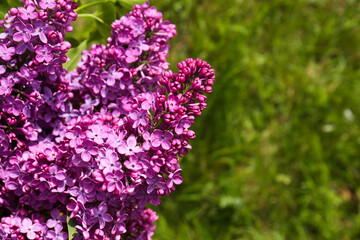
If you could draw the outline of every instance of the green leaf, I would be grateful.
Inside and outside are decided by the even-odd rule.
[[[71,212],[68,211],[67,214],[67,224],[69,240],[75,239],[74,238],[78,233],[75,227],[75,222],[70,218]]]
[[[10,7],[14,7],[23,6],[23,5],[20,0],[7,0],[7,2]]]
[[[127,8],[130,8],[134,5],[138,4],[142,4],[147,0],[118,0],[119,3],[123,6]]]
[[[116,13],[115,11],[116,9],[113,3],[105,3],[98,8],[97,15],[104,21],[107,26],[111,26],[111,23],[115,21],[116,19]],[[110,30],[109,27],[105,28],[102,26],[97,22],[97,28],[100,33],[104,39],[105,39],[110,36],[111,32],[111,28]]]
[[[74,48],[70,48],[67,54],[67,55],[70,59],[70,61],[66,62],[63,66],[70,71],[76,68],[78,62],[81,57],[82,53],[82,52],[87,46],[87,42],[86,40],[84,41],[76,47]]]

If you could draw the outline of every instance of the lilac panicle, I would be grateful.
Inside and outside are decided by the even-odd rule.
[[[147,2],[141,5],[135,5],[130,13],[111,24],[112,31],[106,45],[94,45],[84,52],[76,70],[69,72],[61,65],[68,60],[66,53],[71,45],[64,38],[67,32],[72,30],[70,23],[76,19],[76,4],[70,0],[22,0],[23,6],[11,9],[5,16],[0,37],[0,209],[0,230],[0,239],[68,239],[66,214],[72,219],[78,232],[74,239],[151,239],[155,228],[154,223],[158,218],[155,212],[146,208],[146,204],[157,205],[161,203],[160,197],[169,195],[182,181],[179,159],[191,149],[189,140],[195,138],[195,132],[189,128],[206,107],[206,94],[211,93],[216,73],[207,62],[199,59],[187,59],[178,64],[178,72],[168,71],[169,65],[166,59],[169,49],[168,41],[176,35],[175,25],[163,20],[162,14]]]

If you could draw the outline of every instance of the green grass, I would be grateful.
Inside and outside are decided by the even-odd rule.
[[[318,1],[314,0],[290,1],[282,0],[262,1],[208,0],[159,1],[153,0],[153,4],[164,13],[164,17],[177,25],[178,35],[171,43],[170,60],[174,69],[176,62],[188,57],[200,57],[206,60],[215,68],[217,77],[213,93],[209,98],[208,108],[195,126],[197,139],[192,142],[193,148],[182,161],[184,183],[156,209],[160,217],[154,239],[356,239],[360,237],[359,193],[360,169],[359,152],[360,78],[360,5],[355,1],[331,0]]]

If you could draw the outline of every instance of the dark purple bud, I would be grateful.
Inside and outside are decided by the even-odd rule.
[[[66,91],[67,90],[67,86],[64,84],[59,84],[58,89],[60,91]]]
[[[40,11],[39,9],[39,19],[44,20],[46,20],[48,18],[48,14],[47,11],[45,11],[41,9]]]
[[[59,21],[63,21],[64,17],[64,14],[61,12],[56,12],[55,14],[55,18],[59,20]]]
[[[167,85],[169,80],[167,79],[169,78],[163,77],[161,79],[160,77],[159,83],[164,86],[166,86]]]
[[[9,134],[9,138],[12,140],[16,140],[16,134],[12,132],[10,133]]]
[[[71,44],[67,41],[64,41],[61,43],[60,50],[65,53],[71,48]]]
[[[179,69],[180,70],[181,70],[186,67],[186,65],[185,61],[182,61],[177,64],[177,65]]]
[[[57,2],[61,7],[65,7],[66,5],[66,1],[64,0],[58,0]]]
[[[58,33],[55,31],[53,30],[48,33],[48,37],[52,39],[56,39],[58,37]]]
[[[32,92],[29,96],[29,100],[34,103],[38,102],[38,101],[40,98],[40,94],[37,92]]]
[[[18,148],[22,149],[26,147],[26,144],[23,142],[18,140],[17,145]]]
[[[72,4],[71,8],[75,10],[76,9],[79,7],[79,4],[75,2],[72,2]]]
[[[49,168],[50,167],[46,164],[43,164],[41,167],[41,171],[45,173],[48,172]]]
[[[216,79],[208,79],[207,81],[207,85],[210,86],[212,86],[214,84],[214,80]]]
[[[10,11],[9,11],[12,16],[16,16],[18,14],[18,10],[15,8],[11,8]]]
[[[13,125],[17,123],[17,121],[15,117],[11,117],[7,118],[7,120],[8,124]]]
[[[212,88],[210,86],[206,86],[205,89],[205,93],[207,93],[208,94],[212,92]]]

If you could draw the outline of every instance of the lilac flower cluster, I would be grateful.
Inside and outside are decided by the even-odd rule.
[[[178,74],[168,70],[169,64],[166,60],[169,48],[168,41],[176,35],[175,25],[163,20],[161,13],[147,3],[134,6],[134,10],[112,24],[112,34],[105,45],[93,45],[89,51],[84,51],[77,68],[69,73],[61,66],[67,59],[65,54],[70,47],[69,43],[63,40],[65,33],[71,30],[70,22],[76,18],[74,10],[78,5],[68,0],[23,0],[24,8],[11,9],[2,24],[5,30],[0,36],[0,82],[0,239],[69,239],[66,214],[78,232],[74,239],[151,239],[155,228],[154,223],[158,218],[155,212],[145,208],[147,204],[160,205],[160,196],[166,196],[176,189],[174,185],[182,182],[179,159],[190,150],[189,140],[195,138],[195,133],[189,128],[206,107],[206,94],[211,93],[215,74],[208,63],[199,59],[188,59],[178,64]]]

